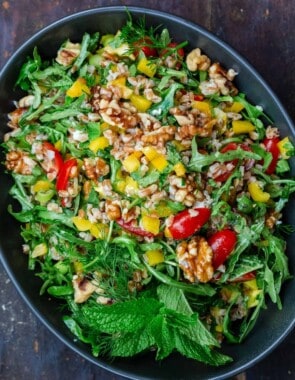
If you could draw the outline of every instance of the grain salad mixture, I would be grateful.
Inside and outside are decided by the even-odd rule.
[[[23,251],[28,257],[28,265],[42,281],[40,296],[58,297],[66,306],[63,310],[65,323],[76,338],[91,346],[95,356],[126,357],[153,349],[157,361],[176,351],[185,356],[215,366],[225,364],[233,359],[219,351],[222,342],[241,343],[252,329],[261,311],[271,302],[282,308],[280,293],[283,284],[290,276],[285,248],[285,237],[293,228],[282,223],[282,211],[295,189],[295,181],[290,178],[289,158],[294,155],[294,146],[288,137],[281,137],[278,129],[260,107],[249,102],[250,94],[242,94],[234,83],[237,72],[214,61],[196,46],[189,47],[187,42],[174,41],[166,28],[148,28],[143,18],[135,23],[131,17],[115,35],[84,34],[81,41],[64,41],[53,60],[43,60],[36,48],[21,69],[16,85],[26,92],[9,115],[9,130],[2,144],[6,153],[5,167],[15,181],[9,193],[20,205],[19,210],[9,205],[9,211],[22,225]]]

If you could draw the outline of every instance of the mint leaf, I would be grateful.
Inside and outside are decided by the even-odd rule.
[[[129,333],[137,331],[146,327],[154,316],[157,315],[162,305],[156,300],[152,298],[139,298],[139,299],[117,303],[107,306],[96,305],[94,306],[84,306],[82,310],[83,316],[89,326],[90,327],[101,332],[112,334],[120,332]]]
[[[187,357],[193,359],[204,362],[213,366],[223,365],[232,361],[230,357],[217,352],[209,348],[209,346],[205,346],[198,344],[187,336],[181,333],[175,332],[175,345],[178,352]]]
[[[157,290],[160,301],[162,301],[166,307],[188,316],[193,315],[193,312],[185,296],[183,291],[180,289],[174,288],[164,285],[160,285]],[[184,333],[191,337],[195,342],[202,342],[203,345],[211,345],[219,347],[219,344],[212,334],[206,328],[197,316],[194,326],[188,326],[187,330]]]

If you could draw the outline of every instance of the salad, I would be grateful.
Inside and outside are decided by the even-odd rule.
[[[2,144],[6,153],[5,167],[14,180],[10,193],[20,206],[18,210],[9,205],[9,212],[22,224],[23,252],[27,255],[29,268],[41,279],[40,297],[57,297],[63,304],[64,322],[76,338],[90,345],[94,356],[128,357],[152,350],[159,361],[176,351],[187,357],[215,366],[230,362],[232,358],[222,353],[222,342],[240,344],[251,331],[261,312],[270,301],[282,308],[280,293],[284,282],[290,278],[284,237],[294,229],[282,222],[282,211],[295,189],[295,181],[290,178],[289,158],[294,155],[294,147],[289,137],[282,137],[279,130],[258,105],[251,104],[246,94],[241,93],[233,81],[238,73],[215,62],[197,47],[190,47],[186,41],[174,41],[165,27],[147,28],[144,18],[135,23],[131,17],[115,35],[84,34],[81,41],[65,41],[52,60],[42,59],[36,48],[21,69],[16,85],[26,92],[24,97],[15,102],[15,109],[9,115],[9,129]]]

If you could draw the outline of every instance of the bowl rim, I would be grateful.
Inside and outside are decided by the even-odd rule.
[[[138,6],[104,6],[102,7],[94,7],[89,9],[78,11],[62,17],[46,25],[31,35],[27,40],[20,44],[4,64],[0,71],[0,82],[5,75],[7,71],[17,56],[28,49],[32,43],[48,33],[52,29],[56,28],[81,17],[85,17],[88,15],[118,12],[134,14],[140,16],[146,15],[153,16],[159,16],[173,21],[186,27],[188,26],[199,32],[208,39],[216,43],[224,49],[240,63],[245,67],[252,72],[258,82],[269,94],[276,104],[279,111],[285,120],[287,125],[295,136],[295,126],[287,111],[276,94],[272,89],[267,82],[244,56],[221,39],[212,32],[197,23],[168,12],[155,9]],[[41,323],[62,342],[74,352],[97,366],[107,370],[112,373],[131,379],[151,379],[148,377],[134,377],[127,371],[114,367],[111,363],[110,365],[98,358],[96,358],[89,353],[85,352],[76,345],[74,340],[66,337],[58,331],[56,327],[49,321],[43,315],[32,303],[15,276],[0,246],[0,260],[4,268],[16,289],[18,293]],[[252,360],[234,369],[228,371],[224,369],[223,374],[208,378],[208,380],[219,380],[228,378],[246,370],[256,364],[268,355],[288,336],[295,326],[295,314],[293,320],[284,331],[271,345]]]

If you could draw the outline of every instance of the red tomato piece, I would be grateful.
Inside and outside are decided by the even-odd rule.
[[[209,219],[211,215],[210,209],[206,208],[194,208],[192,209],[188,209],[184,210],[177,214],[173,218],[172,223],[168,228],[171,234],[174,239],[183,239],[187,238],[192,235],[200,229]]]
[[[64,162],[60,170],[58,175],[56,185],[56,189],[59,191],[68,189],[67,188],[70,177],[72,168],[78,165],[77,161],[75,158],[71,158]]]
[[[239,282],[243,282],[255,279],[256,277],[256,271],[253,271],[246,273],[241,276],[237,278],[230,282],[236,283]]]
[[[155,235],[150,232],[144,230],[137,226],[133,225],[133,221],[129,222],[125,222],[124,220],[120,219],[115,221],[117,222],[117,224],[125,230],[133,234],[138,236],[149,237],[154,237]]]
[[[152,46],[152,42],[150,38],[147,36],[139,40],[133,44],[135,48],[134,55],[137,57],[140,51],[142,51],[145,55],[147,57],[157,57],[158,53],[157,54],[157,49]]]
[[[251,151],[251,149],[248,145],[244,144],[240,144],[234,143],[233,142],[228,144],[220,150],[221,153],[225,153],[232,150],[236,150],[239,147],[246,151]],[[229,170],[221,174],[215,178],[215,181],[220,182],[225,182],[230,176],[234,170],[238,163],[238,159],[227,162],[230,163],[233,165],[233,169],[231,170]]]
[[[47,173],[51,173],[55,172],[56,176],[58,174],[63,164],[63,159],[59,151],[49,142],[46,141],[42,143],[43,150],[46,157],[47,155],[47,159],[51,161],[50,165],[49,166],[48,164],[46,169]],[[52,156],[52,159],[50,159],[50,156]],[[52,152],[52,154],[49,153]]]
[[[266,168],[266,173],[270,175],[271,174],[275,172],[280,153],[278,146],[279,145],[277,145],[280,140],[278,137],[274,137],[272,138],[265,138],[263,141],[263,143],[266,149],[266,151],[270,152],[272,156],[272,160],[267,169]]]
[[[234,249],[237,239],[236,234],[233,230],[229,229],[225,229],[218,231],[211,236],[208,240],[208,242],[212,249],[213,253],[213,267],[216,269],[225,262],[228,257]]]

